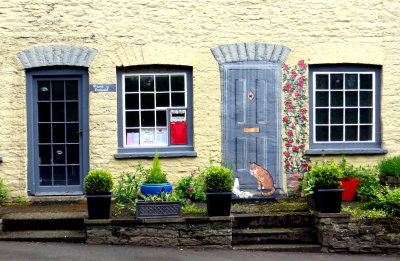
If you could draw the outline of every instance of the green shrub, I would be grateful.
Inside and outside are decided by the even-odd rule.
[[[182,201],[189,202],[203,202],[206,200],[206,196],[203,190],[204,186],[204,173],[200,171],[200,169],[196,170],[192,170],[189,176],[186,177],[179,180],[175,190],[176,193]]]
[[[366,208],[371,209],[382,210],[394,216],[400,216],[400,188],[396,188],[392,190],[387,186],[381,189],[372,200],[366,203],[365,204]]]
[[[233,186],[233,175],[232,171],[228,169],[223,167],[211,166],[206,170],[205,177],[205,190],[209,192],[229,192],[232,190]]]
[[[356,177],[358,174],[358,170],[352,164],[348,164],[346,158],[344,154],[341,161],[338,165],[338,168],[342,171],[342,175],[341,178],[356,178]]]
[[[100,170],[96,170],[90,171],[84,181],[85,181],[85,190],[87,194],[95,194],[93,195],[105,194],[109,192],[113,189],[113,181],[112,176],[110,172],[106,170],[98,169]]]
[[[355,178],[359,180],[359,184],[357,190],[357,195],[361,200],[362,201],[369,201],[376,197],[376,195],[380,187],[377,168],[375,167],[358,167],[356,175],[352,178]]]
[[[129,173],[125,173],[123,174],[118,177],[119,178],[118,183],[114,189],[114,194],[117,203],[129,203],[133,202],[135,198],[137,198],[140,194],[140,186],[143,182],[143,177],[138,170],[137,171],[136,175],[131,174]],[[139,162],[138,167],[138,169],[142,168],[141,164]]]
[[[166,173],[162,172],[161,167],[161,165],[158,157],[158,153],[156,150],[155,156],[153,159],[153,164],[151,169],[147,172],[145,172],[145,183],[149,183],[158,184],[165,183],[169,182],[167,180]]]
[[[384,177],[387,176],[395,176],[400,177],[400,156],[394,156],[396,157],[386,158],[382,160],[378,163],[379,174]]]
[[[308,177],[313,179],[315,184],[315,188],[318,189],[338,189],[341,184],[340,180],[338,179],[342,176],[342,171],[332,162],[328,164],[324,163],[321,165],[316,164],[308,173]]]
[[[4,203],[6,201],[8,194],[9,189],[8,186],[6,186],[1,178],[0,179],[0,203]]]

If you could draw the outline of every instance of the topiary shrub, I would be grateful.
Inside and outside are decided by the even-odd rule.
[[[164,183],[168,183],[166,175],[161,169],[161,165],[158,157],[158,153],[156,150],[155,156],[153,159],[153,163],[152,167],[149,171],[145,173],[145,183],[159,184]]]
[[[223,167],[211,166],[206,170],[204,183],[205,181],[205,190],[208,192],[228,192],[232,191],[233,185],[233,175],[232,171],[228,169]]]
[[[318,189],[338,189],[341,184],[340,180],[338,179],[341,177],[342,173],[340,169],[335,165],[332,163],[328,163],[330,164],[317,165],[315,166],[310,170],[308,175],[314,180],[315,188]]]
[[[96,195],[106,194],[110,192],[113,188],[113,184],[114,185],[112,176],[110,172],[106,170],[98,169],[100,170],[96,170],[90,171],[84,181],[85,185],[85,190],[87,194]]]

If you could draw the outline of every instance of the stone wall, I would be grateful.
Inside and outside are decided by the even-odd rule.
[[[373,253],[396,254],[400,254],[400,234],[390,233],[386,233],[385,228],[379,225],[372,218],[356,219],[350,218],[350,214],[346,213],[331,214],[317,213],[315,215],[319,241],[322,245],[322,251],[327,252],[339,252],[362,253]]]
[[[85,220],[87,232],[87,244],[125,244],[143,246],[174,247],[196,247],[231,248],[232,238],[232,217],[186,217],[184,218],[163,219],[125,220]]]

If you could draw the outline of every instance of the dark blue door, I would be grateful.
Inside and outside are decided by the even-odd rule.
[[[254,162],[263,168],[269,171],[274,180],[274,186],[278,189],[282,187],[281,180],[281,130],[280,117],[281,113],[280,76],[279,66],[245,66],[228,66],[225,70],[225,75],[223,91],[223,111],[224,133],[223,138],[224,156],[224,160],[229,163],[233,163],[234,175],[239,177],[241,190],[253,190],[257,189],[258,185],[257,179],[250,174],[249,163]]]

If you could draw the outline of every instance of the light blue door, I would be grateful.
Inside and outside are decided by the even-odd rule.
[[[229,163],[234,163],[233,167],[234,175],[239,177],[241,190],[252,190],[258,188],[258,181],[250,174],[249,165],[250,162],[255,162],[263,168],[268,170],[274,179],[274,186],[278,189],[282,187],[281,180],[281,141],[280,130],[281,126],[280,121],[281,110],[280,79],[280,67],[272,65],[270,66],[242,66],[226,66],[224,73],[223,102],[223,121],[224,125],[223,136],[223,148],[224,160]]]

